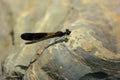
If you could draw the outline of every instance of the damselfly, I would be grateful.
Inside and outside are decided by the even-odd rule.
[[[70,35],[71,31],[68,29],[67,28],[65,32],[60,31],[54,32],[50,32],[46,33],[48,32],[40,33],[23,33],[21,36],[22,39],[27,41],[29,41],[25,43],[27,44],[30,44],[38,42],[44,40],[51,38],[57,37],[61,37],[66,35]]]

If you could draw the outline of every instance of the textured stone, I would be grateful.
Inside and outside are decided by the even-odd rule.
[[[120,19],[119,20],[120,14],[120,1],[118,0],[115,1],[111,0],[54,0],[23,0],[25,1],[19,0],[1,0],[0,3],[0,45],[0,61],[1,65],[0,68],[0,80],[3,79],[23,80],[86,80],[90,79],[95,80],[119,80],[120,78],[120,39],[120,29],[119,25]],[[68,28],[73,32],[68,36],[68,40],[69,41],[65,42],[66,38],[54,39],[45,40],[38,43],[29,45],[24,45],[25,41],[20,38],[21,34],[27,32],[55,32],[60,30],[64,31]]]

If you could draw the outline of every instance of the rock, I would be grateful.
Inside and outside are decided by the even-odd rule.
[[[1,12],[0,17],[1,28],[0,33],[0,53],[1,51],[0,58],[0,64],[1,62],[0,71],[0,79],[25,80],[86,80],[90,79],[95,80],[120,80],[120,53],[119,55],[120,49],[120,39],[119,35],[120,33],[119,28],[120,30],[119,23],[119,6],[120,0],[114,1],[103,1],[99,0],[95,1],[83,0],[76,0],[72,1],[68,0],[54,0],[50,1],[46,0],[36,0],[34,1],[30,0],[29,2],[26,0],[24,2],[20,0],[5,1],[1,0],[0,3],[0,7]],[[69,29],[72,31],[70,36],[63,37],[58,39],[58,38],[51,39],[42,41],[41,42],[29,45],[24,45],[25,41],[20,38],[21,34],[28,32],[48,32],[65,31],[65,29]]]

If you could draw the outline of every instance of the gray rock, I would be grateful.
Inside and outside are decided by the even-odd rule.
[[[103,1],[99,0],[95,1],[77,0],[48,0],[34,0],[36,1],[30,0],[31,1],[24,0],[24,2],[21,0],[0,0],[0,24],[1,22],[0,29],[0,64],[1,62],[0,71],[0,80],[23,80],[21,79],[28,80],[119,80],[120,78],[120,53],[119,55],[120,49],[120,39],[119,35],[120,33],[119,28],[120,30],[119,23],[119,6],[120,0],[114,1]],[[68,28],[72,31],[70,36],[63,37],[58,39],[58,38],[51,39],[42,41],[41,42],[29,45],[24,45],[25,41],[20,38],[21,34],[27,32],[49,32],[64,31]]]

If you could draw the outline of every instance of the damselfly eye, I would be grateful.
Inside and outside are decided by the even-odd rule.
[[[70,35],[71,31],[68,29],[66,29],[66,34],[69,35]]]

